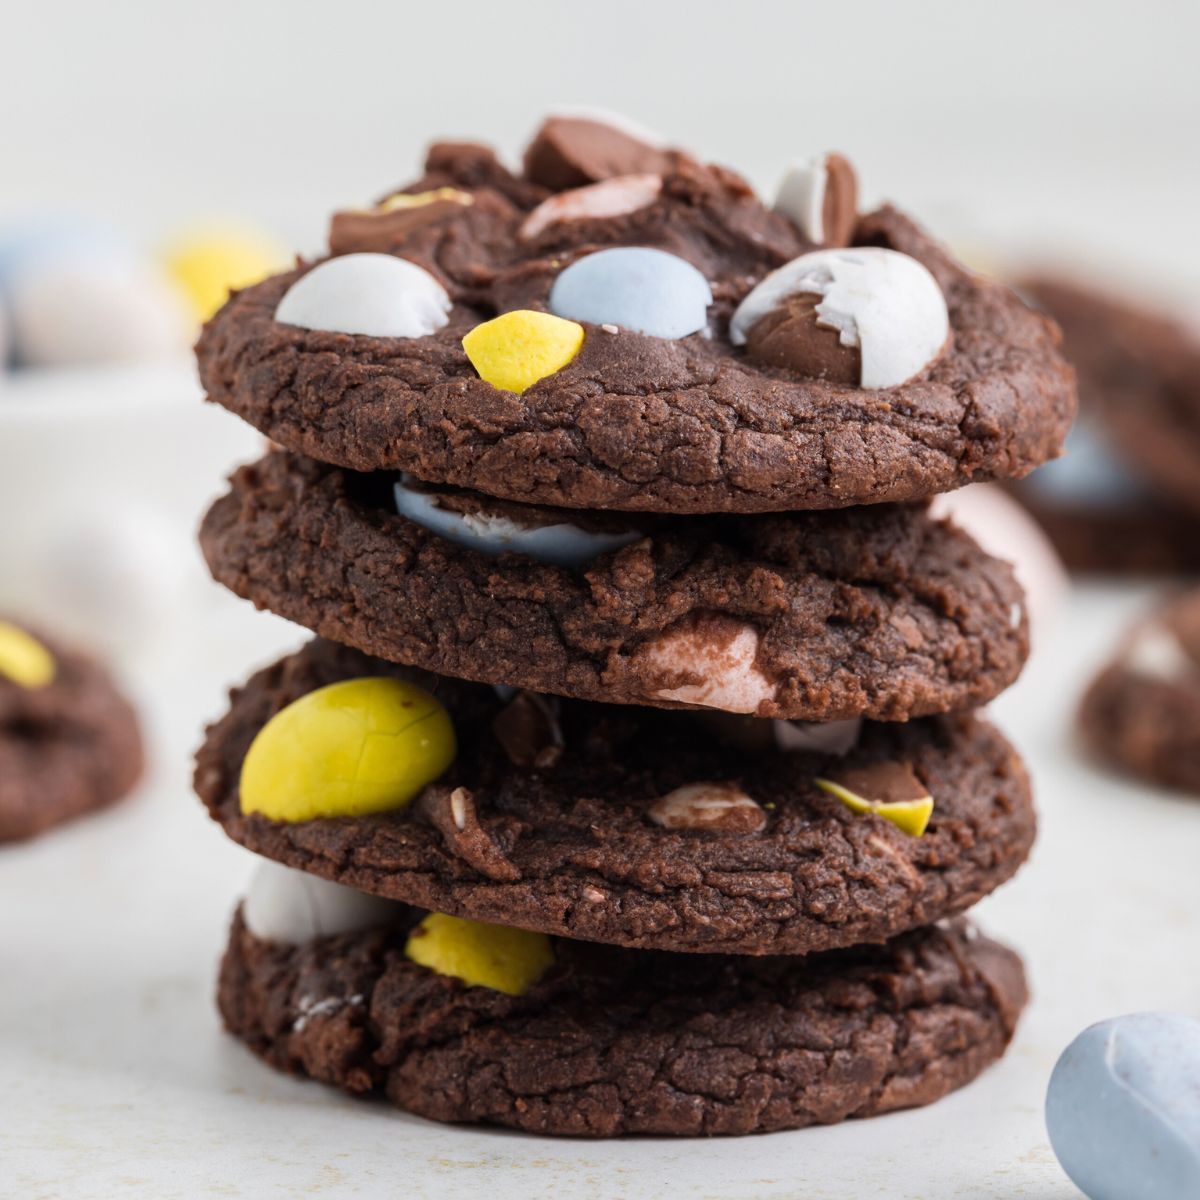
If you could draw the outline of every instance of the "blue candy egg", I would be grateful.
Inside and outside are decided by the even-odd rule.
[[[1176,1014],[1151,1012],[1113,1018],[1084,1030],[1066,1049],[1052,1073],[1046,1100],[1046,1123],[1051,1144],[1064,1170],[1090,1200],[1181,1200],[1200,1196],[1200,1020]]]
[[[639,247],[618,247],[597,252],[580,259],[562,271],[553,285],[548,301],[550,312],[563,318],[600,325],[610,324],[651,336],[669,339],[681,338],[704,329],[712,296],[709,284],[701,272],[680,257],[658,249]]]

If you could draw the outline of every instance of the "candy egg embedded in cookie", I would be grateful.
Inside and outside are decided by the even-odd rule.
[[[816,251],[802,256],[773,271],[742,300],[730,322],[730,341],[745,346],[750,359],[815,378],[870,388],[894,387],[909,381],[932,365],[945,351],[950,337],[949,314],[940,286],[927,268],[909,255],[878,247],[857,247]]]
[[[450,718],[436,698],[417,685],[393,678],[375,677],[345,680],[308,693],[277,713],[258,733],[245,756],[240,779],[240,801],[242,813],[257,813],[273,820],[289,822],[381,812],[405,807],[425,786],[438,778],[454,760],[457,745]]]
[[[431,913],[412,931],[404,951],[409,959],[440,974],[456,978],[471,987],[482,987],[516,996],[524,994],[554,965],[554,954],[548,937],[544,934],[460,918],[441,913]]]
[[[520,310],[503,314],[472,329],[463,339],[463,348],[481,378],[499,389],[520,394],[570,363],[583,347],[586,331],[579,324],[551,314],[528,310]]]
[[[451,301],[442,285],[421,267],[389,254],[361,253],[344,255],[323,261],[292,284],[275,309],[275,321],[303,328],[377,337],[418,338],[432,335],[447,324]]]
[[[599,325],[613,325],[653,337],[675,340],[703,330],[707,324],[707,310],[713,299],[709,282],[695,266],[674,254],[648,247],[616,247],[586,255],[565,268],[553,283],[548,302],[549,309],[560,316]]]

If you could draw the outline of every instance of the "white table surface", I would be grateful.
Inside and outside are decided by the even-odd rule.
[[[647,1139],[591,1143],[440,1126],[275,1074],[220,1031],[212,1000],[215,970],[231,908],[252,867],[251,856],[227,841],[188,790],[188,760],[203,719],[219,713],[224,685],[302,638],[298,631],[212,590],[192,635],[157,658],[137,687],[150,719],[154,766],[132,802],[30,844],[0,851],[0,1195],[31,1200],[120,1196],[125,1200],[209,1197],[433,1197],[499,1200],[509,1197],[785,1197],[908,1200],[1058,1200],[1077,1195],[1056,1164],[1042,1128],[1041,1103],[1048,1074],[1059,1051],[1085,1024],[1115,1013],[1156,1007],[1200,1013],[1200,972],[1195,951],[1200,924],[1200,806],[1109,777],[1081,762],[1071,741],[1070,714],[1085,676],[1147,594],[1144,590],[1093,587],[1075,592],[1018,685],[992,708],[1027,757],[1036,785],[1043,826],[1033,860],[1008,887],[976,909],[989,930],[1025,951],[1035,997],[1006,1059],[969,1087],[930,1108],[824,1129],[708,1142]]]

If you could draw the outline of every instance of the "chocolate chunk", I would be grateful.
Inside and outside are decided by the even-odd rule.
[[[672,157],[670,153],[645,143],[614,127],[598,121],[583,118],[551,117],[542,124],[525,152],[524,161],[525,174],[531,180],[546,187],[559,191],[621,175],[660,174],[669,167]]]
[[[857,206],[858,190],[856,173],[851,163],[840,154],[831,153],[825,156],[824,167],[826,176],[822,212],[822,225],[823,243],[828,246],[848,246],[851,242],[857,220]]]
[[[402,245],[412,232],[456,215],[460,208],[472,202],[469,193],[457,192],[453,189],[438,189],[444,194],[427,193],[420,203],[406,204],[386,201],[371,211],[349,210],[336,212],[331,219],[329,238],[330,253],[336,255],[361,252],[389,252]]]
[[[705,782],[685,785],[661,797],[649,808],[647,815],[652,822],[668,829],[694,829],[730,834],[759,832],[766,824],[766,813],[754,800],[733,783]]]
[[[432,784],[424,790],[416,803],[416,811],[423,816],[440,832],[449,851],[489,879],[511,883],[521,879],[521,873],[479,822],[474,794],[463,786],[453,788]]]
[[[842,345],[838,330],[819,323],[816,307],[824,299],[816,293],[800,293],[787,298],[779,308],[761,318],[747,333],[746,352],[755,361],[769,365],[783,367],[810,378],[857,386],[861,376],[861,353],[859,347]]]
[[[828,778],[853,794],[871,803],[882,804],[897,803],[925,798],[930,794],[927,786],[918,778],[911,765],[898,762],[887,761],[827,774]]]
[[[527,691],[520,691],[494,718],[492,724],[493,733],[514,765],[529,768],[548,768],[554,766],[562,755],[563,739],[555,711],[555,700]]]

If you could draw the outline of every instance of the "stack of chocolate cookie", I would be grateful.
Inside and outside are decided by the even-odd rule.
[[[771,208],[739,176],[610,121],[564,116],[544,123],[514,174],[479,144],[435,144],[421,179],[370,208],[334,216],[330,256],[236,294],[203,332],[197,352],[208,397],[248,420],[281,447],[239,473],[203,522],[202,545],[215,577],[239,595],[312,629],[319,639],[250,679],[208,734],[197,761],[196,790],[230,837],[269,859],[235,918],[218,991],[227,1028],[271,1063],[430,1117],[573,1135],[745,1133],[823,1123],[925,1103],[968,1081],[1005,1050],[1026,995],[1018,957],[974,932],[958,915],[1013,874],[1030,851],[1035,825],[1026,772],[1005,739],[973,711],[1015,680],[1028,650],[1023,599],[1009,569],[926,509],[927,497],[975,480],[1019,475],[1058,453],[1073,411],[1073,383],[1051,322],[960,267],[896,209],[858,214],[853,169],[836,155],[793,168]]]

